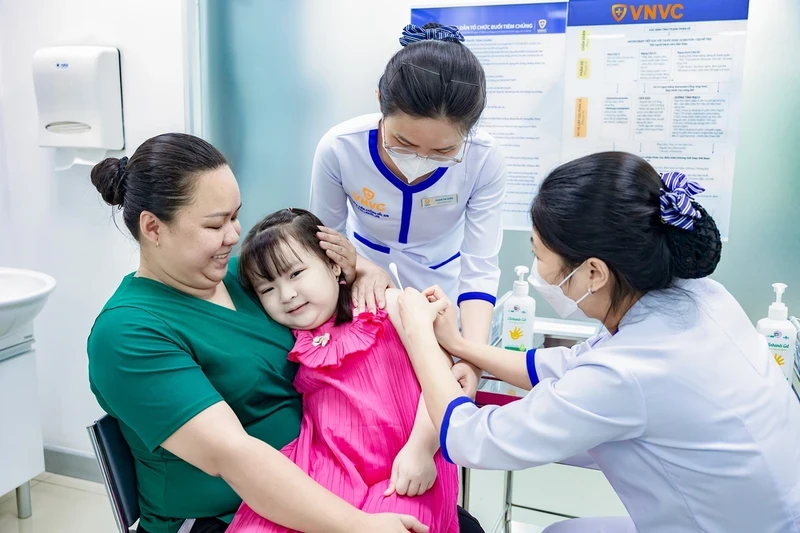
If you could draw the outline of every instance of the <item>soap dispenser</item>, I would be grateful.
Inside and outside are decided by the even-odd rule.
[[[529,283],[524,279],[529,270],[526,266],[520,266],[515,267],[515,273],[518,279],[514,281],[512,295],[505,300],[503,308],[503,317],[502,342],[505,349],[520,351],[527,351],[533,348],[535,312],[536,305],[535,301],[529,294]]]
[[[797,332],[794,326],[788,319],[788,308],[782,301],[782,296],[788,285],[781,283],[774,283],[772,287],[776,295],[776,301],[770,305],[767,318],[759,320],[757,326],[758,332],[766,337],[771,355],[783,372],[786,379],[791,383],[795,350],[795,345],[797,341]]]

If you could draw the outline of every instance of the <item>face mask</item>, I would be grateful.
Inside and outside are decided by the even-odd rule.
[[[576,302],[566,295],[561,287],[580,269],[582,265],[574,270],[563,280],[557,285],[550,284],[542,278],[538,272],[538,262],[535,258],[528,281],[553,308],[561,318],[589,319],[577,305],[593,293],[591,289],[582,297]]]
[[[391,153],[388,153],[389,156],[409,183],[424,175],[431,173],[440,167],[441,163],[417,157],[409,158],[401,158]]]

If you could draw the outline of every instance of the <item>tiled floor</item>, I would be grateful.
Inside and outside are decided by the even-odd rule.
[[[0,496],[0,533],[114,533],[116,529],[109,502],[103,485],[87,481],[46,473],[36,477],[31,483],[32,515],[30,519],[18,520],[16,510],[16,500],[14,492]]]

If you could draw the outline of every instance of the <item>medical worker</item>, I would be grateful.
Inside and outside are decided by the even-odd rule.
[[[629,153],[597,153],[560,166],[545,179],[532,207],[534,260],[530,281],[562,317],[586,316],[602,321],[608,331],[572,348],[551,348],[516,354],[464,340],[459,335],[451,309],[442,292],[436,287],[422,295],[408,288],[400,304],[411,355],[433,423],[439,424],[443,452],[457,464],[474,468],[516,470],[556,462],[588,450],[621,499],[631,517],[570,520],[551,526],[545,532],[734,533],[800,533],[800,405],[768,348],[736,300],[720,284],[708,278],[720,260],[721,239],[712,217],[691,197],[704,189],[677,172],[660,176],[647,162]],[[438,352],[437,340],[446,349],[512,384],[533,389],[523,399],[504,406],[478,407],[462,394]],[[740,268],[758,268],[753,262]]]
[[[475,128],[486,103],[486,83],[483,68],[471,51],[461,42],[465,39],[456,28],[430,23],[422,27],[407,25],[400,40],[403,46],[388,63],[377,87],[381,113],[357,117],[332,128],[319,142],[313,165],[310,208],[327,226],[349,234],[361,256],[386,269],[391,262],[396,263],[402,285],[422,289],[437,284],[460,306],[462,327],[471,340],[487,342],[499,279],[498,256],[502,241],[501,206],[505,193],[505,165],[494,138]],[[381,304],[386,283],[372,287],[355,286],[354,300],[374,309],[376,298]]]

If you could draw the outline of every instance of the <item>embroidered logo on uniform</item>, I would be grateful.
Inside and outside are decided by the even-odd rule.
[[[387,218],[390,216],[385,213],[387,204],[375,201],[375,192],[364,186],[360,192],[353,191],[352,194],[353,205],[362,212],[368,215],[378,218]]]
[[[435,197],[431,197],[422,199],[422,207],[425,208],[437,207],[441,206],[454,204],[458,203],[458,194],[452,194]]]

